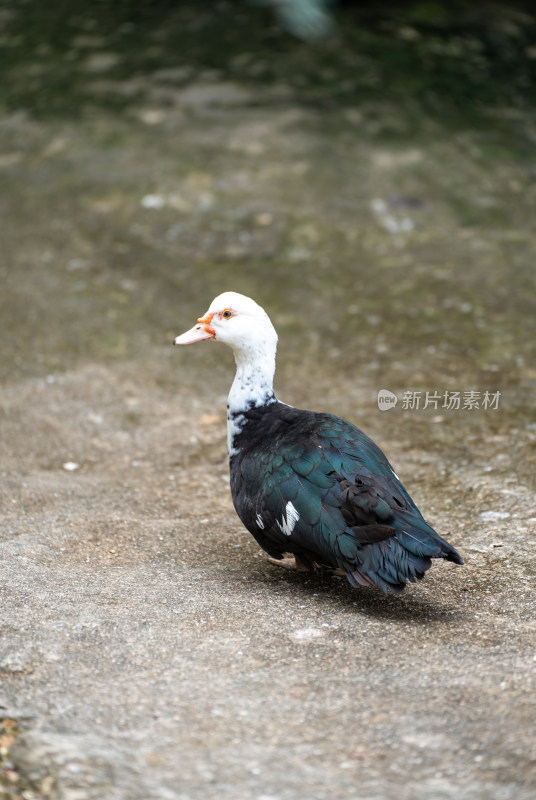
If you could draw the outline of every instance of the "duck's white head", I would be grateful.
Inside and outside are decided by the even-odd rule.
[[[276,402],[273,387],[277,334],[266,312],[249,297],[233,292],[225,292],[214,299],[205,315],[199,319],[194,327],[174,339],[174,344],[189,344],[204,340],[222,341],[233,349],[237,368],[227,403],[228,429],[228,450],[231,458],[239,451],[239,437],[246,422],[245,412],[252,408]]]
[[[174,345],[183,345],[205,340],[214,340],[223,342],[233,349],[237,357],[255,358],[264,355],[275,354],[277,342],[277,334],[266,312],[251,298],[235,292],[225,292],[214,299],[205,315],[197,319],[197,325],[174,339]]]

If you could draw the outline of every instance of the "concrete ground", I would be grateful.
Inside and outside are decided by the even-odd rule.
[[[390,103],[301,104],[299,90],[279,79],[261,92],[213,70],[180,78],[154,70],[141,77],[113,81],[106,73],[120,57],[86,30],[86,82],[95,98],[82,115],[39,115],[6,101],[2,122],[2,292],[1,489],[0,791],[10,800],[373,800],[532,800],[536,795],[535,491],[534,226],[533,116],[528,112],[489,114],[490,125],[448,122]],[[236,517],[229,494],[224,403],[234,373],[231,355],[210,342],[177,352],[170,345],[224,288],[243,291],[265,305],[281,335],[277,393],[292,405],[336,412],[364,428],[386,451],[425,517],[463,553],[465,567],[439,563],[399,598],[351,588],[344,580],[294,574],[271,565]],[[479,392],[480,408],[404,408],[404,392]],[[397,408],[382,413],[375,400],[382,387],[398,394]],[[121,111],[110,110],[102,98],[114,93],[130,99]],[[485,391],[501,392],[498,409],[481,408]],[[40,74],[37,55],[28,76]]]

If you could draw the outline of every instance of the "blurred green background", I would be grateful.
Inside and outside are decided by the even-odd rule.
[[[511,389],[510,405],[530,415],[534,385],[535,140],[536,17],[528,4],[414,2],[348,3],[330,6],[331,32],[313,40],[295,35],[269,5],[240,2],[53,2],[26,2],[1,4],[1,115],[2,316],[5,331],[0,366],[4,378],[47,374],[88,360],[155,359],[170,372],[178,358],[163,348],[225,288],[253,295],[272,315],[282,337],[280,368],[296,391],[340,394],[359,374],[375,388],[387,380],[394,387]],[[213,350],[191,357],[227,374]]]

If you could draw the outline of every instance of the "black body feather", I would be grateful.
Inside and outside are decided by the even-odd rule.
[[[400,592],[407,582],[422,578],[434,558],[443,558],[458,564],[464,563],[457,551],[428,525],[395,474],[386,457],[373,441],[350,423],[333,415],[299,410],[276,401],[249,409],[241,415],[241,430],[235,436],[230,464],[232,496],[237,513],[262,548],[277,560],[286,552],[293,553],[310,570],[326,567],[343,570],[352,585],[376,585],[386,592]]]

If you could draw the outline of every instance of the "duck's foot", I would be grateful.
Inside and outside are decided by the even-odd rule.
[[[309,570],[300,560],[297,556],[293,556],[286,558],[281,559],[277,559],[270,557],[268,558],[269,562],[277,566],[281,567],[285,569],[294,570],[305,572],[309,572]]]
[[[311,571],[307,565],[301,561],[298,556],[292,556],[281,559],[277,559],[270,557],[268,559],[270,563],[288,570],[294,570],[302,572],[309,572]],[[344,577],[346,574],[345,570],[317,563],[318,562],[313,562],[313,571],[321,573]]]
[[[341,577],[345,577],[346,573],[344,569],[340,568],[336,568],[330,573],[334,576]]]

